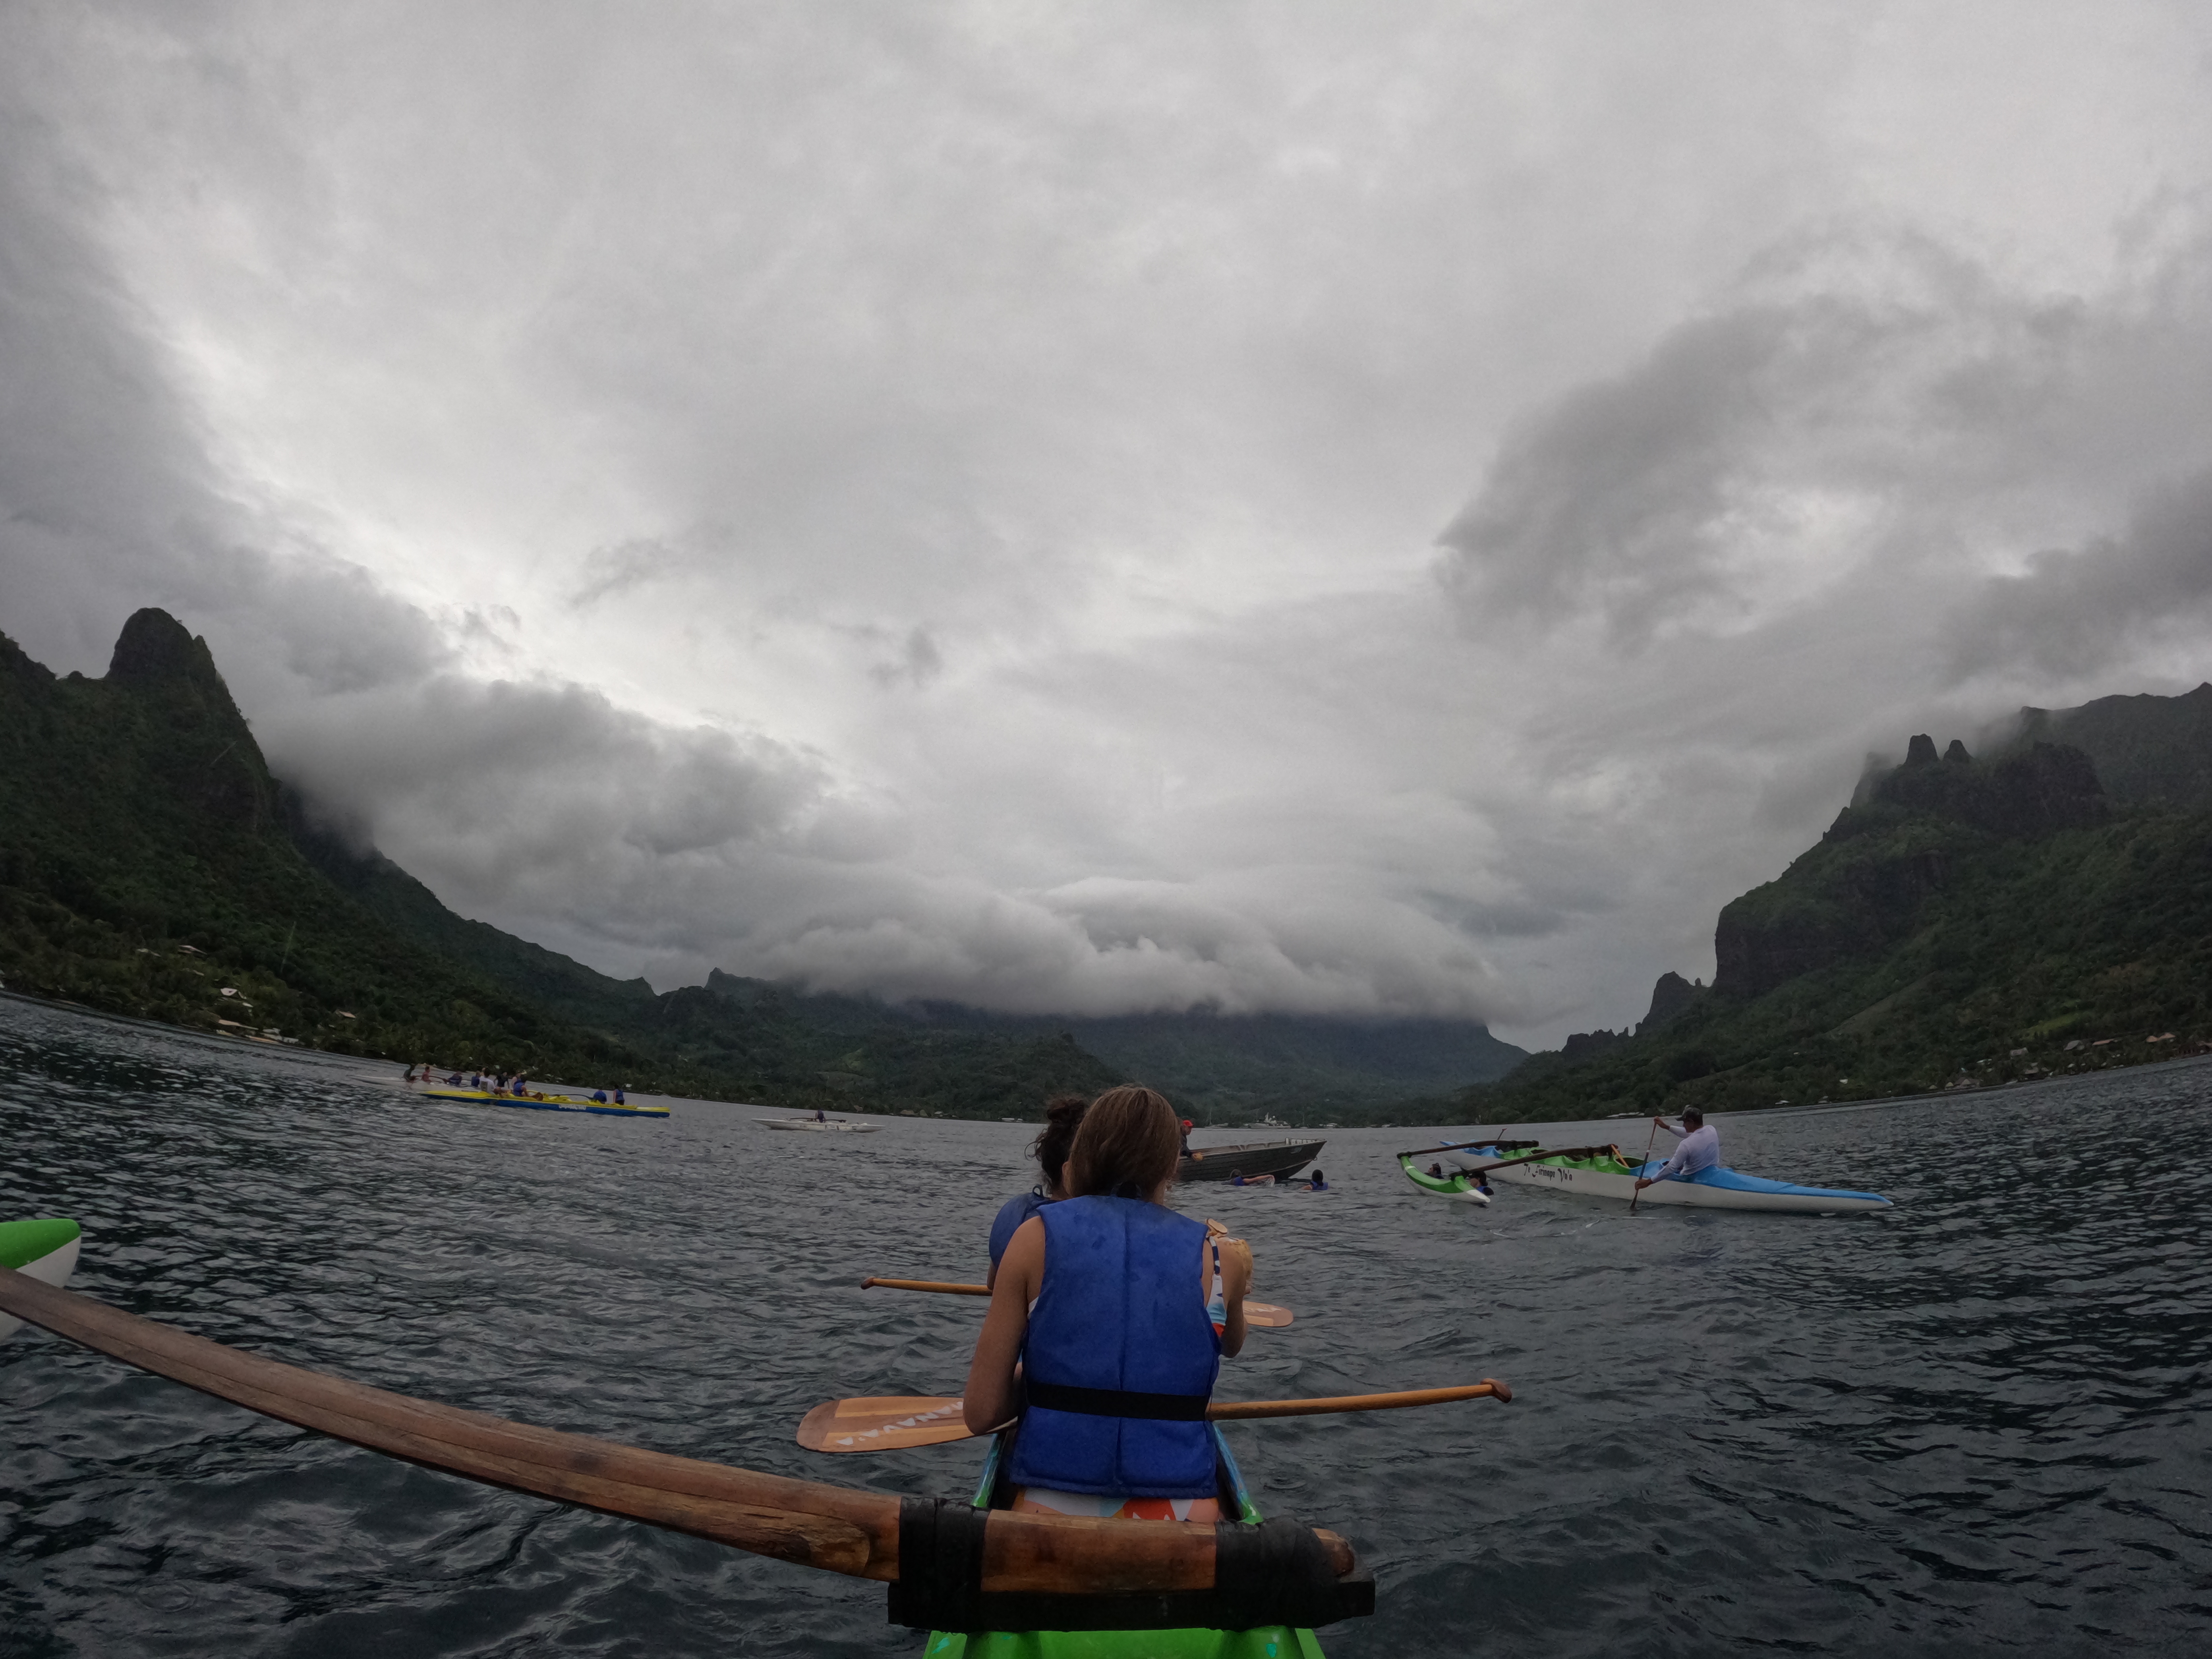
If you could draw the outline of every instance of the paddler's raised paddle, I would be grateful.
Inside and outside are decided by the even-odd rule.
[[[1655,1115],[1651,1127],[1647,1135],[1647,1149],[1643,1160],[1638,1166],[1639,1176],[1642,1167],[1648,1167],[1660,1120]],[[1631,1215],[1635,1213],[1642,1189],[1639,1186],[1633,1190],[1632,1196]]]
[[[1489,1146],[1503,1152],[1539,1147],[1541,1143],[1534,1140],[1475,1140],[1463,1143],[1449,1143],[1436,1146],[1412,1150],[1396,1154],[1398,1158],[1407,1158],[1446,1152],[1462,1152],[1478,1146]],[[1553,1156],[1558,1154],[1546,1152],[1543,1156]]]
[[[812,1408],[801,1421],[795,1438],[804,1449],[836,1454],[897,1449],[945,1443],[973,1437],[962,1419],[963,1400],[941,1397],[876,1397],[833,1401]],[[1264,1401],[1214,1401],[1206,1407],[1206,1419],[1212,1421],[1243,1420],[1407,1408],[1492,1396],[1504,1404],[1513,1399],[1510,1389],[1500,1381],[1486,1380],[1475,1384],[1355,1395]]]
[[[979,1297],[991,1294],[988,1286],[978,1284],[918,1280],[872,1277],[862,1280],[861,1289],[883,1288]],[[1282,1328],[1292,1324],[1295,1316],[1291,1311],[1278,1305],[1247,1299],[1243,1304],[1248,1326],[1257,1328]]]

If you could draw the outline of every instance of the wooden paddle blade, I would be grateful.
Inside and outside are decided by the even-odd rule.
[[[1291,1310],[1276,1304],[1249,1299],[1243,1304],[1247,1323],[1250,1328],[1272,1329],[1286,1328],[1293,1322],[1294,1316]]]
[[[795,1437],[801,1447],[812,1451],[837,1454],[897,1449],[951,1443],[973,1437],[963,1420],[963,1401],[954,1397],[869,1397],[831,1401],[812,1408],[800,1423]]]

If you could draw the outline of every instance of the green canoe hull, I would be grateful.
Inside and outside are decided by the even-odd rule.
[[[1324,1659],[1322,1648],[1312,1630],[1275,1625],[1238,1632],[1194,1628],[1133,1631],[1045,1631],[964,1633],[933,1632],[923,1651],[927,1659]],[[1234,1495],[1238,1520],[1255,1526],[1262,1520],[1218,1425],[1213,1430],[1217,1455]],[[975,1508],[988,1508],[1007,1443],[1004,1436],[994,1439],[973,1502]]]
[[[57,1288],[65,1285],[76,1264],[80,1237],[79,1224],[69,1218],[42,1218],[0,1223],[0,1266],[21,1272]],[[0,1341],[21,1328],[21,1321],[0,1313]]]

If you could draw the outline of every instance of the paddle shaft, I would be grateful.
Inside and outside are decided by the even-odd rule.
[[[675,1530],[808,1566],[883,1582],[900,1578],[901,1501],[895,1496],[757,1473],[538,1427],[404,1396],[233,1349],[0,1267],[0,1310],[126,1363],[261,1413],[435,1470]],[[1149,1522],[1140,1525],[1084,1517],[993,1512],[986,1522],[979,1586],[983,1592],[1108,1593],[1213,1588],[1214,1528],[1203,1522]],[[1340,1577],[1356,1564],[1349,1545],[1334,1532],[1315,1532]]]
[[[831,1401],[815,1407],[798,1425],[797,1443],[808,1450],[840,1455],[951,1443],[980,1436],[966,1428],[961,1414],[964,1401],[957,1398],[901,1396]],[[1513,1392],[1502,1382],[1488,1378],[1476,1384],[1356,1395],[1275,1401],[1209,1402],[1203,1413],[1204,1420],[1220,1422],[1408,1408],[1487,1397],[1510,1403]],[[994,1433],[1009,1425],[1002,1424],[981,1433]]]
[[[1355,1395],[1264,1401],[1214,1402],[1206,1410],[1208,1421],[1248,1420],[1316,1414],[1333,1414],[1413,1407],[1492,1396],[1505,1404],[1512,1399],[1511,1389],[1499,1381],[1487,1379],[1477,1384]]]
[[[1638,1168],[1648,1167],[1651,1152],[1659,1125],[1659,1120],[1655,1116],[1651,1127],[1647,1135],[1647,1148],[1644,1158]],[[1640,1200],[1641,1186],[1633,1190],[1632,1197],[1631,1214],[1634,1213]]]
[[[991,1293],[988,1286],[977,1284],[871,1277],[862,1281],[861,1289],[881,1287],[915,1291],[987,1297]],[[1279,1328],[1291,1323],[1293,1316],[1288,1310],[1246,1298],[1247,1317],[1255,1328]]]
[[[917,1291],[988,1297],[992,1293],[988,1286],[980,1284],[915,1280],[898,1279],[871,1277],[862,1280],[861,1289],[881,1287]]]
[[[1478,1146],[1492,1146],[1505,1149],[1537,1146],[1540,1144],[1534,1141],[1518,1141],[1474,1140],[1464,1143],[1452,1143],[1441,1146],[1401,1152],[1396,1156],[1401,1158],[1407,1158],[1446,1152],[1457,1152]]]

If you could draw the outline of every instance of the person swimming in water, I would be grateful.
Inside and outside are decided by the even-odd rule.
[[[1003,1258],[963,1396],[965,1425],[979,1434],[1021,1416],[1009,1472],[1018,1511],[1212,1522],[1219,1519],[1213,1435],[1203,1415],[1224,1357],[1238,1353],[1247,1336],[1243,1302],[1252,1285],[1252,1254],[1243,1240],[1212,1236],[1204,1224],[1164,1207],[1177,1165],[1178,1129],[1173,1109],[1158,1091],[1133,1085],[1106,1091],[1085,1110],[1064,1172],[1068,1199],[1047,1205],[1017,1229]]]
[[[1065,1165],[1089,1102],[1080,1096],[1061,1094],[1047,1102],[1045,1127],[1030,1146],[1042,1179],[1030,1190],[1006,1200],[994,1218],[989,1234],[990,1264],[986,1284],[994,1285],[1004,1253],[1018,1229],[1045,1205],[1067,1197],[1063,1181]]]
[[[1316,1168],[1312,1170],[1310,1177],[1305,1184],[1305,1190],[1316,1192],[1322,1192],[1330,1190],[1321,1169]]]

